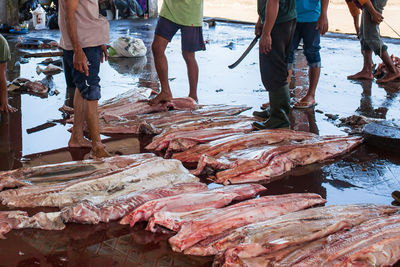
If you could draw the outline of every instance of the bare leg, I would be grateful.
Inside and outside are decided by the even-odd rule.
[[[383,83],[392,81],[398,78],[400,78],[400,72],[395,65],[392,60],[389,56],[387,52],[388,51],[386,51],[382,53],[382,60],[384,63],[388,71],[388,73],[382,78],[378,80],[377,79],[377,83]]]
[[[372,68],[373,63],[372,62],[372,50],[362,50],[364,61],[363,69],[359,72],[353,75],[348,76],[347,78],[350,79],[360,79],[371,80],[373,79]]]
[[[182,53],[187,66],[189,84],[190,88],[189,96],[197,102],[198,101],[197,92],[197,86],[198,82],[199,70],[197,62],[195,56],[195,52],[193,52],[183,51]]]
[[[87,140],[85,139],[83,135],[84,115],[84,100],[78,89],[75,90],[74,103],[74,121],[73,125],[72,132],[68,145],[70,147],[91,147],[91,143]]]
[[[291,81],[292,73],[293,75],[293,71],[290,67],[288,70],[288,74],[287,81],[290,86]]]
[[[320,67],[311,67],[310,66],[308,76],[309,74],[309,88],[305,96],[304,97],[300,99],[298,103],[303,103],[309,105],[315,103],[315,94],[317,85],[319,80],[320,74]]]
[[[150,102],[151,105],[155,105],[161,102],[168,101],[172,99],[172,94],[169,86],[168,77],[168,64],[167,59],[165,55],[165,50],[168,44],[168,40],[158,35],[155,35],[152,45],[152,50],[154,58],[155,66],[160,81],[161,87],[161,92],[153,99]]]
[[[98,101],[96,100],[84,100],[85,105],[85,116],[90,134],[90,135],[92,142],[92,150],[96,158],[106,157],[110,156],[105,150],[100,138],[98,112],[97,108],[98,106]]]

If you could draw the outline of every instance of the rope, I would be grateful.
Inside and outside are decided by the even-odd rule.
[[[398,37],[400,37],[400,34],[392,27],[384,20],[383,21],[393,32],[397,34]]]

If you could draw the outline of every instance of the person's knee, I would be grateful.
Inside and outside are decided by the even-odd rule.
[[[369,39],[371,40],[366,39],[365,41],[365,45],[363,46],[363,50],[371,50],[373,51],[375,55],[379,56],[382,53],[386,51],[387,51],[387,46],[383,44],[381,40],[379,39]]]
[[[188,62],[194,62],[196,61],[195,57],[195,53],[193,52],[186,51],[182,51],[182,55],[185,61]]]
[[[318,51],[320,51],[319,47],[311,47],[307,49],[304,49],[304,54],[306,58],[308,65],[310,66],[321,61],[320,52]]]
[[[160,43],[155,40],[156,41],[153,41],[152,45],[152,49],[153,55],[157,56],[158,55],[162,54],[164,52],[160,44]]]
[[[156,35],[153,41],[152,46],[152,51],[154,56],[158,56],[164,54],[166,48],[169,41],[161,37]]]

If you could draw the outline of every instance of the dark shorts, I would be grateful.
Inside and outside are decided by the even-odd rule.
[[[63,62],[64,74],[66,82],[68,88],[76,88],[75,84],[73,80],[72,69],[74,68],[69,67],[66,62],[66,61],[63,56]],[[65,53],[64,54],[65,56]]]
[[[303,52],[307,60],[307,64],[311,67],[321,67],[320,48],[320,34],[319,29],[316,29],[317,22],[297,22],[295,32],[291,43],[291,47],[289,57],[289,68],[292,68],[292,63],[294,63],[294,55],[295,51],[298,47],[301,40],[303,40]]]
[[[202,27],[197,27],[185,26],[177,24],[163,17],[159,17],[159,19],[155,30],[155,34],[163,37],[170,42],[175,34],[180,28],[181,32],[181,39],[182,51],[194,52],[196,51],[205,50],[205,46],[202,31]]]
[[[82,48],[89,62],[89,77],[73,68],[73,50],[64,50],[64,54],[63,58],[65,73],[66,71],[66,79],[71,79],[71,78],[67,78],[67,74],[70,77],[72,76],[72,80],[67,80],[67,85],[76,86],[79,90],[83,98],[87,100],[99,100],[101,96],[100,91],[100,84],[99,86],[100,79],[98,75],[99,74],[101,55],[102,51],[100,46],[95,47]]]
[[[383,53],[387,51],[387,46],[383,42],[380,35],[379,24],[377,24],[373,21],[370,13],[367,8],[364,8],[362,12],[360,30],[360,41],[362,50],[372,50],[375,54],[379,56]],[[382,14],[385,6],[386,6],[387,0],[375,0],[371,1],[376,11]]]

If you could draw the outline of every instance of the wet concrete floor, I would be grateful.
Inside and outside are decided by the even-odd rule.
[[[51,232],[28,229],[10,232],[5,241],[0,240],[1,266],[109,266],[210,266],[212,259],[191,257],[172,253],[166,241],[167,237],[144,232],[140,227],[132,230],[114,223],[95,226],[69,225],[65,231]],[[340,121],[334,117],[347,117],[354,114],[374,118],[383,118],[389,120],[398,120],[400,116],[399,83],[391,83],[381,87],[374,82],[359,82],[346,80],[346,76],[358,72],[362,66],[359,41],[354,37],[329,33],[321,39],[322,71],[316,95],[318,105],[313,109],[292,111],[293,128],[321,134],[345,134],[346,128],[337,126]],[[337,204],[366,203],[388,204],[392,203],[391,192],[400,189],[400,154],[363,144],[351,153],[330,162],[297,168],[278,181],[268,184],[268,194],[299,192],[315,192],[327,199],[328,205]],[[68,150],[66,146],[70,135],[62,113],[57,110],[64,104],[66,91],[63,73],[53,76],[54,87],[46,98],[23,94],[10,94],[10,103],[20,111],[7,116],[0,115],[0,170],[7,170],[27,166],[68,161],[87,157],[88,150]],[[232,70],[226,67],[237,59],[254,37],[254,26],[248,25],[217,22],[216,26],[204,30],[204,36],[207,42],[207,50],[196,54],[200,69],[199,86],[199,100],[201,104],[223,103],[228,104],[246,104],[254,108],[244,114],[249,115],[269,98],[261,83],[258,67],[258,47],[254,48],[241,64]],[[147,57],[139,59],[111,59],[101,66],[102,101],[106,100],[118,94],[134,88],[159,88],[150,48],[156,20],[111,21],[111,40],[128,33],[143,40],[148,48]],[[179,33],[169,45],[166,53],[169,61],[169,74],[171,87],[175,97],[187,96],[188,91],[186,69],[180,50],[180,38]],[[13,60],[9,65],[7,74],[9,80],[19,77],[40,80],[44,78],[44,74],[36,75],[36,65],[45,58],[31,58],[26,64],[20,60],[23,52],[34,52],[28,49],[17,50],[14,46],[20,36],[7,34],[13,53]],[[138,153],[151,138],[126,136],[103,137],[112,154]],[[307,85],[307,67],[301,50],[299,50],[292,84],[294,97],[300,97]],[[33,31],[23,37],[59,39],[59,31]],[[400,40],[386,39],[390,54],[400,55]],[[373,57],[376,63],[380,62],[379,58]]]

